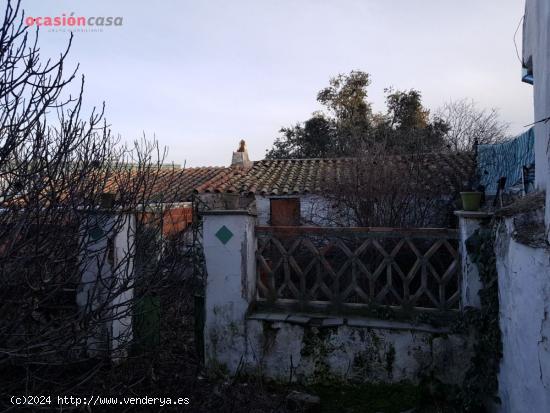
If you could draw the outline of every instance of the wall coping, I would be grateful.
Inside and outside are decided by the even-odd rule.
[[[494,214],[493,212],[481,211],[474,211],[456,210],[458,211],[454,211],[454,214],[459,217],[463,218],[478,219],[484,219],[492,217]]]
[[[257,215],[256,214],[250,211],[246,210],[207,210],[209,211],[205,211],[201,212],[201,215],[245,215],[254,217]]]
[[[327,327],[336,327],[346,325],[350,327],[369,328],[374,328],[391,330],[414,331],[438,334],[446,334],[450,332],[450,329],[445,327],[435,327],[427,324],[406,322],[393,320],[386,320],[363,317],[345,317],[323,316],[318,314],[298,313],[260,312],[255,312],[247,316],[247,320],[254,320],[272,322],[280,322],[320,328]]]

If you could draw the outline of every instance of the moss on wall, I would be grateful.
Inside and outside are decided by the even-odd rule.
[[[393,376],[393,368],[395,360],[396,355],[396,351],[394,345],[390,342],[389,345],[385,355],[385,359],[386,369],[390,378]]]
[[[332,373],[327,359],[329,355],[340,347],[331,342],[331,336],[337,332],[337,327],[327,327],[323,328],[311,327],[305,327],[300,353],[302,358],[309,359],[313,365],[313,375],[307,380],[313,383],[330,383],[343,380],[337,377]]]

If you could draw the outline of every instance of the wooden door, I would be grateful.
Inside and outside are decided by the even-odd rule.
[[[270,201],[270,224],[273,226],[300,226],[300,202],[299,198],[272,198]]]

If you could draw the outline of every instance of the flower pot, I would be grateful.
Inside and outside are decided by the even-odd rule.
[[[481,202],[482,192],[462,192],[460,193],[462,200],[463,210],[468,211],[475,211],[479,210]]]

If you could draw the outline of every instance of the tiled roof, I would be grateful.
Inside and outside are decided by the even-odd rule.
[[[193,168],[164,168],[150,173],[140,172],[136,172],[134,177],[130,177],[126,174],[122,173],[111,178],[111,184],[116,193],[118,187],[132,185],[136,188],[147,193],[151,202],[160,202],[164,203],[188,201],[196,188],[215,178],[218,175],[227,173],[228,168],[222,167],[197,167]]]
[[[188,200],[193,193],[195,188],[199,187],[219,175],[222,175],[229,169],[224,167],[196,167],[194,168],[187,168],[176,170],[161,171],[153,186],[152,193],[155,194],[165,202],[180,202]]]
[[[305,159],[269,160],[255,161],[251,169],[237,168],[228,168],[218,174],[214,178],[195,187],[197,193],[239,193],[268,195],[321,194],[329,189],[344,171],[357,163],[358,159],[342,158],[334,159]],[[426,188],[439,187],[443,192],[452,193],[462,188],[456,188],[460,183],[468,181],[475,174],[475,162],[472,154],[464,153],[455,154],[426,154],[410,156],[389,156],[383,160],[385,164],[397,169],[413,163],[419,163],[420,179],[420,184]],[[366,167],[377,167],[375,162],[365,158]]]

